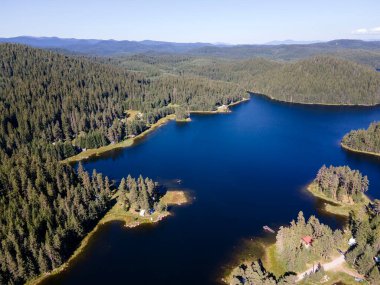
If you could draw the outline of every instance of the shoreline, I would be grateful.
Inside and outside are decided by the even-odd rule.
[[[78,162],[82,160],[87,159],[91,157],[98,156],[106,152],[119,148],[123,148],[132,146],[135,142],[137,140],[142,138],[155,130],[170,121],[175,120],[175,115],[171,114],[164,117],[160,119],[155,123],[153,124],[147,129],[133,138],[128,138],[118,143],[100,147],[99,148],[89,149],[78,154],[65,159],[60,162],[67,163]]]
[[[341,142],[340,144],[343,149],[347,151],[355,153],[368,155],[373,156],[380,157],[380,153],[373,152],[361,150],[354,149],[348,146]]]
[[[324,194],[320,192],[317,188],[316,184],[313,182],[306,187],[306,191],[314,197],[320,199],[324,201],[323,210],[328,213],[334,215],[345,217],[347,218],[349,215],[350,211],[356,211],[363,206],[367,205],[371,200],[370,199],[367,195],[363,194],[362,193],[363,199],[364,200],[358,203],[350,204],[349,204],[337,201],[333,199],[328,197]]]
[[[173,213],[167,211],[160,213],[154,213],[153,215],[145,217],[140,217],[138,213],[132,213],[131,211],[120,213],[120,205],[116,202],[114,206],[111,207],[97,223],[93,229],[86,234],[68,260],[58,267],[49,272],[44,273],[26,282],[25,285],[37,285],[44,281],[45,279],[58,274],[67,269],[70,265],[79,255],[83,253],[90,240],[99,229],[102,226],[110,222],[123,222],[125,228],[134,228],[146,224],[156,224]],[[191,199],[185,191],[176,190],[174,191],[168,191],[162,198],[166,203],[168,205],[175,205],[179,206],[191,203]],[[116,193],[112,199],[116,199],[117,193]]]
[[[303,190],[306,190],[308,195],[311,195],[314,199],[317,198],[325,201],[324,205],[322,210],[331,215],[345,217],[343,218],[348,218],[350,210],[357,211],[363,206],[370,202],[372,200],[363,193],[363,201],[359,203],[355,203],[351,205],[339,202],[332,199],[326,196],[320,192],[316,189],[316,184],[313,182],[306,186]],[[282,261],[276,256],[275,250],[275,246],[276,242],[266,242],[260,241],[260,245],[263,251],[263,253],[260,258],[266,271],[270,272],[278,278],[284,273],[284,265]],[[229,270],[221,279],[224,284],[231,284],[232,276],[232,270]],[[245,258],[241,258],[241,264],[250,263],[259,259],[255,258],[254,259],[247,257],[243,257]],[[335,273],[338,276],[337,281],[344,277],[345,272],[338,271]],[[303,285],[302,280],[298,281]],[[253,243],[256,241],[252,241]]]
[[[197,110],[189,111],[190,114],[224,114],[232,112],[230,111],[229,108],[250,100],[250,98],[242,98],[244,99],[235,102],[229,103],[231,104],[226,105],[227,109],[227,111],[214,110],[215,111],[207,111]]]
[[[133,146],[136,140],[140,139],[152,132],[158,128],[164,125],[170,121],[175,121],[180,123],[191,122],[191,118],[183,120],[177,120],[175,114],[170,114],[160,119],[155,123],[153,124],[147,129],[141,133],[132,138],[128,138],[120,142],[115,144],[111,144],[97,148],[87,150],[65,159],[60,162],[65,163],[70,163],[77,162],[96,156],[98,156],[109,151],[120,148],[124,148],[128,147]],[[215,110],[217,111],[190,111],[189,114],[217,114],[230,113],[226,112]],[[232,107],[239,104],[250,100],[250,98],[243,98],[242,100],[234,102],[228,105],[227,104],[227,108]]]
[[[189,117],[185,119],[175,119],[176,122],[181,123],[187,123],[192,121],[190,117]]]
[[[342,104],[334,103],[316,103],[298,102],[286,101],[275,98],[269,95],[248,91],[249,93],[257,96],[261,96],[266,98],[275,102],[291,104],[298,105],[318,106],[347,107],[379,107],[380,105],[380,103],[370,104],[346,104],[340,103]]]
[[[266,242],[261,239],[249,241],[253,244],[257,244],[263,252],[260,255],[260,257],[252,259],[253,258],[248,258],[240,259],[239,265],[244,264],[249,264],[254,261],[261,260],[263,266],[266,272],[270,272],[277,279],[287,273],[286,265],[278,256],[276,252],[276,242]],[[348,265],[337,266],[336,271],[335,268],[329,268],[324,272],[330,279],[328,285],[333,284],[344,281],[344,284],[348,284],[353,285],[357,283],[352,279],[358,273],[349,269]],[[304,266],[306,271],[298,272],[293,272],[296,274],[297,278],[296,284],[304,285],[309,284],[308,280],[298,278],[303,275],[312,268],[312,263],[311,263]],[[329,267],[329,264],[333,263],[339,256],[337,253],[330,257],[327,261],[323,259],[319,260],[322,265]],[[225,284],[231,284],[232,278],[233,277],[232,270],[229,270],[228,274],[224,275],[220,280]],[[317,260],[313,263],[319,263]]]

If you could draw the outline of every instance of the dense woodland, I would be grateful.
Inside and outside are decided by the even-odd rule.
[[[375,261],[375,257],[380,257],[380,200],[375,200],[373,204],[368,207],[362,209],[362,211],[358,213],[352,213],[350,217],[350,228],[353,236],[356,240],[356,244],[347,252],[346,257],[347,262],[357,269],[359,273],[365,275],[371,284],[379,284],[380,276],[380,263]]]
[[[370,152],[380,154],[380,122],[375,122],[369,125],[367,130],[362,129],[358,130],[353,130],[351,131],[343,137],[342,142],[343,145],[358,151]]]
[[[151,79],[138,73],[128,72],[124,69],[107,64],[101,64],[82,58],[65,56],[55,53],[17,45],[4,44],[0,46],[0,90],[1,94],[0,109],[1,116],[0,133],[0,146],[9,152],[23,144],[34,141],[40,145],[39,140],[56,144],[47,148],[51,154],[60,158],[72,155],[78,150],[73,145],[83,148],[93,148],[122,140],[126,137],[138,134],[162,117],[175,112],[173,105],[183,106],[190,110],[215,110],[217,106],[237,101],[247,94],[235,84],[199,78],[192,76],[181,76],[165,75]],[[143,118],[126,122],[126,110],[138,110],[143,113]]]
[[[116,186],[107,178],[95,172],[90,175],[80,167],[77,174],[70,165],[60,164],[59,160],[72,155],[84,148],[96,147],[118,141],[141,132],[161,117],[175,112],[176,106],[196,110],[214,110],[220,105],[240,100],[246,94],[235,84],[205,79],[199,80],[193,76],[180,76],[168,75],[150,79],[139,73],[126,71],[122,68],[79,57],[72,57],[19,45],[0,44],[0,168],[0,284],[22,284],[26,280],[57,267],[67,259],[84,236],[110,207],[110,194]],[[158,207],[154,183],[141,177],[134,182],[128,181],[137,187],[128,185],[130,205],[137,208]],[[139,110],[144,115],[132,120],[126,120],[126,110]]]
[[[119,192],[118,203],[123,206],[126,211],[133,210],[137,211],[141,210],[145,210],[146,212],[153,211],[161,211],[165,210],[165,205],[160,204],[160,199],[163,195],[163,191],[160,191],[160,187],[152,180],[148,178],[144,179],[141,175],[137,179],[133,178],[130,175],[126,178],[122,178],[118,188]]]
[[[346,203],[356,203],[362,201],[363,195],[368,189],[369,184],[368,177],[363,175],[357,170],[351,170],[348,166],[338,167],[331,166],[327,168],[325,165],[320,168],[314,181],[314,182],[318,188],[318,190],[328,197],[336,201]]]
[[[319,56],[313,58],[287,64],[278,69],[273,69],[266,73],[260,74],[255,82],[254,91],[258,93],[264,94],[281,101],[303,103],[337,104],[360,105],[372,105],[380,103],[380,73],[368,67],[351,62],[330,57],[323,57]]]
[[[70,166],[58,163],[55,158],[48,155],[42,156],[37,153],[33,153],[25,146],[10,156],[0,149],[1,164],[0,169],[0,265],[0,284],[22,284],[26,279],[48,271],[59,266],[69,257],[85,234],[90,230],[107,209],[109,204],[111,189],[110,180],[95,172],[91,175],[83,171],[77,175]]]

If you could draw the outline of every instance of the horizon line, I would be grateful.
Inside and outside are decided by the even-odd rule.
[[[292,39],[276,40],[272,40],[262,43],[231,43],[220,41],[222,42],[191,41],[187,41],[181,42],[166,40],[159,40],[145,39],[141,40],[123,39],[116,39],[110,38],[106,39],[102,38],[81,38],[71,37],[49,36],[44,36],[22,35],[17,36],[11,36],[6,37],[0,36],[1,39],[31,38],[38,39],[49,39],[74,40],[97,41],[105,41],[126,42],[124,41],[133,42],[145,42],[149,41],[154,42],[170,43],[183,44],[202,44],[221,45],[230,46],[253,45],[279,45],[283,44],[286,45],[290,45],[305,44],[303,45],[318,43],[325,43],[335,41],[349,40],[356,41],[372,42],[376,42],[380,41],[380,37],[379,39],[374,38],[374,39],[348,38],[337,38],[326,40],[296,40]]]

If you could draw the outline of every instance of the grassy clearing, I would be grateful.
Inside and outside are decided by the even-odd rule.
[[[127,115],[126,121],[129,122],[135,120],[138,114],[141,113],[139,110],[128,110],[125,112]]]
[[[170,190],[172,191],[167,191],[167,193],[161,198],[161,202],[168,205],[180,205],[189,203],[191,200],[189,196],[186,192],[178,190]]]
[[[324,205],[324,210],[332,214],[337,215],[348,217],[351,210],[356,212],[359,211],[362,207],[367,205],[370,201],[370,200],[367,196],[363,194],[363,201],[359,203],[350,204],[339,202],[335,200],[328,197],[324,194],[318,190],[318,186],[314,183],[311,183],[307,188],[308,191],[314,196],[327,202]]]

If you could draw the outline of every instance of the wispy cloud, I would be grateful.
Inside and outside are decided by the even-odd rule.
[[[380,34],[380,25],[379,27],[369,28],[360,28],[353,31],[352,30],[352,34],[361,35],[375,35]]]

